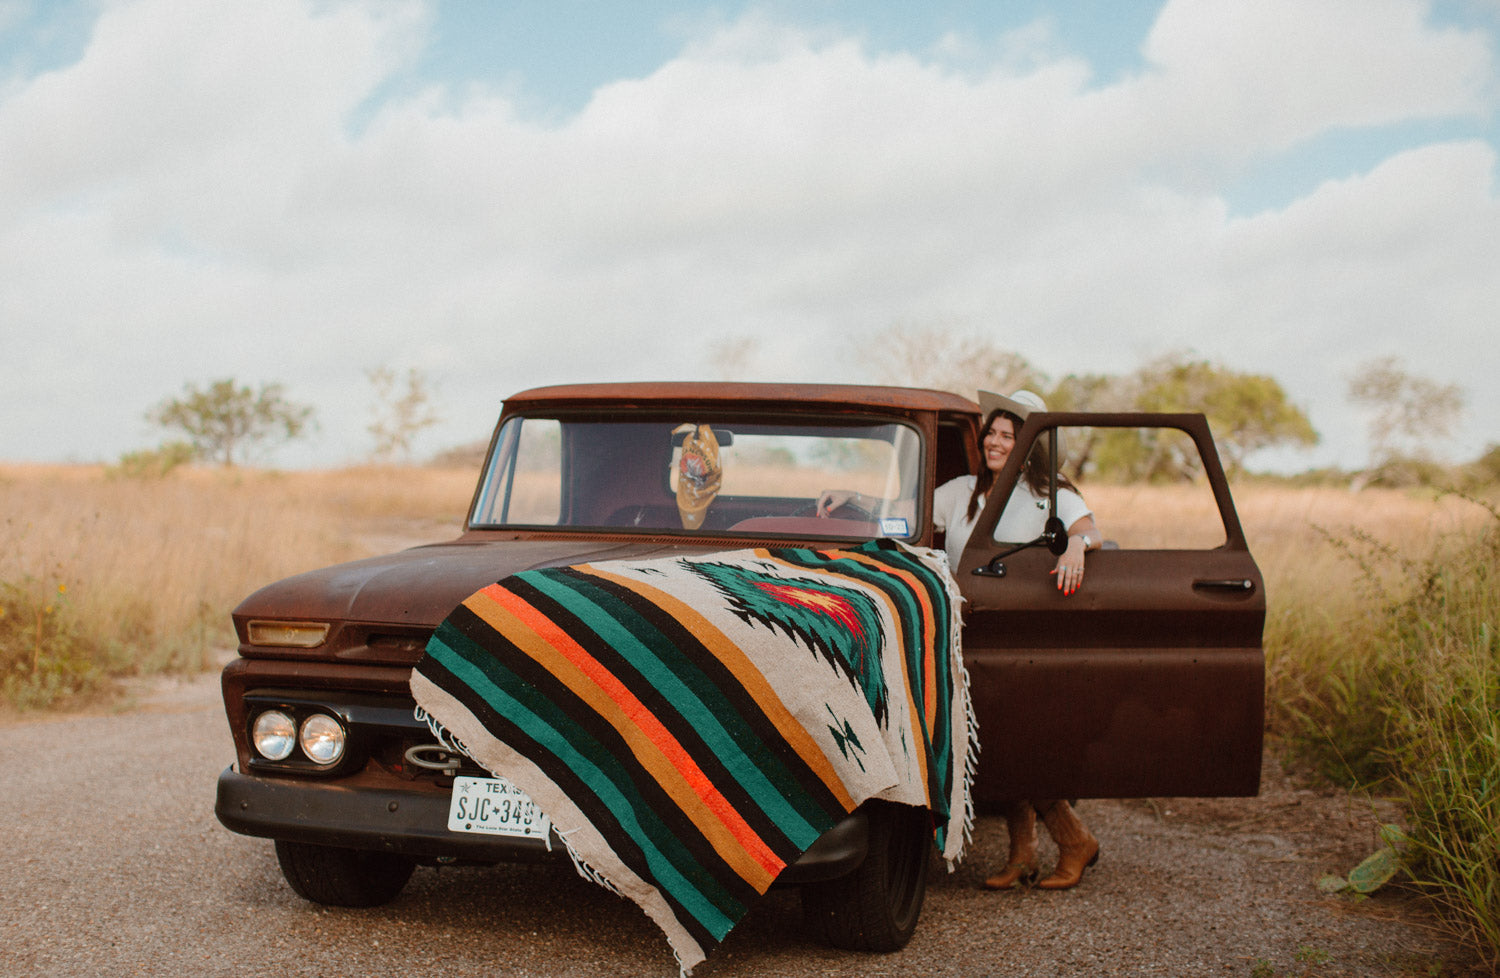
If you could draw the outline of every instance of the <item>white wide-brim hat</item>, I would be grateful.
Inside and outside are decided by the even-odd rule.
[[[1028,390],[1019,390],[1008,396],[986,391],[979,391],[978,396],[982,418],[988,418],[995,410],[1003,410],[1025,420],[1028,415],[1034,411],[1046,412],[1047,406],[1040,396]]]

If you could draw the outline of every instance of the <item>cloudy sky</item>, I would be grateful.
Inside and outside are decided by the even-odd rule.
[[[423,436],[423,453],[485,437],[505,395],[532,385],[583,380],[722,378],[715,352],[747,340],[737,371],[749,380],[869,381],[863,347],[897,322],[992,338],[1049,374],[1126,371],[1174,351],[1277,377],[1325,438],[1291,466],[1364,462],[1364,417],[1347,403],[1347,382],[1360,362],[1395,354],[1411,373],[1465,389],[1469,407],[1445,455],[1469,459],[1500,438],[1500,206],[1497,202],[1500,0],[1169,0],[1165,3],[852,0],[590,3],[579,0],[0,0],[0,460],[110,460],[163,439],[144,414],[188,383],[277,381],[321,419],[316,437],[270,456],[283,466],[357,461],[371,452],[372,368],[417,369],[432,382],[443,423]]]

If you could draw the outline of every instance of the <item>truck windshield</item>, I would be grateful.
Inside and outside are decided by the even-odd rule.
[[[923,471],[919,430],[903,423],[766,422],[693,415],[611,421],[514,416],[504,423],[489,460],[470,521],[471,528],[552,527],[630,531],[845,538],[912,537],[917,531],[917,499]],[[819,516],[819,499],[826,497],[841,504]]]

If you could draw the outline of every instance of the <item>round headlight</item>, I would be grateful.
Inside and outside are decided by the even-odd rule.
[[[321,765],[331,765],[342,757],[345,746],[345,732],[340,723],[332,717],[321,713],[310,716],[303,722],[300,734],[300,742],[303,752],[313,761]]]
[[[272,710],[261,714],[256,718],[252,730],[252,742],[256,750],[264,757],[273,761],[285,760],[292,753],[296,742],[296,725],[290,716],[278,710]]]

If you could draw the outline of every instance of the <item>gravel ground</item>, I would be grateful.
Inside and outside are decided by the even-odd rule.
[[[0,821],[10,837],[0,869],[0,916],[6,923],[0,966],[4,976],[190,975],[665,976],[677,974],[664,940],[638,909],[579,878],[569,865],[421,870],[395,903],[369,911],[326,909],[300,901],[282,881],[269,842],[232,835],[212,817],[214,780],[232,753],[213,678],[149,690],[128,711],[111,715],[0,719]],[[1395,889],[1358,904],[1320,894],[1314,883],[1326,872],[1345,873],[1374,848],[1377,815],[1339,794],[1300,789],[1268,762],[1262,794],[1254,799],[1083,801],[1078,809],[1103,842],[1101,861],[1074,891],[989,893],[978,882],[1005,857],[1004,821],[981,817],[968,860],[952,875],[935,863],[921,925],[908,949],[886,956],[833,951],[806,938],[795,892],[772,891],[694,974],[700,976],[1004,975],[1009,976],[1452,976],[1483,974],[1470,956],[1441,937],[1417,900]]]

